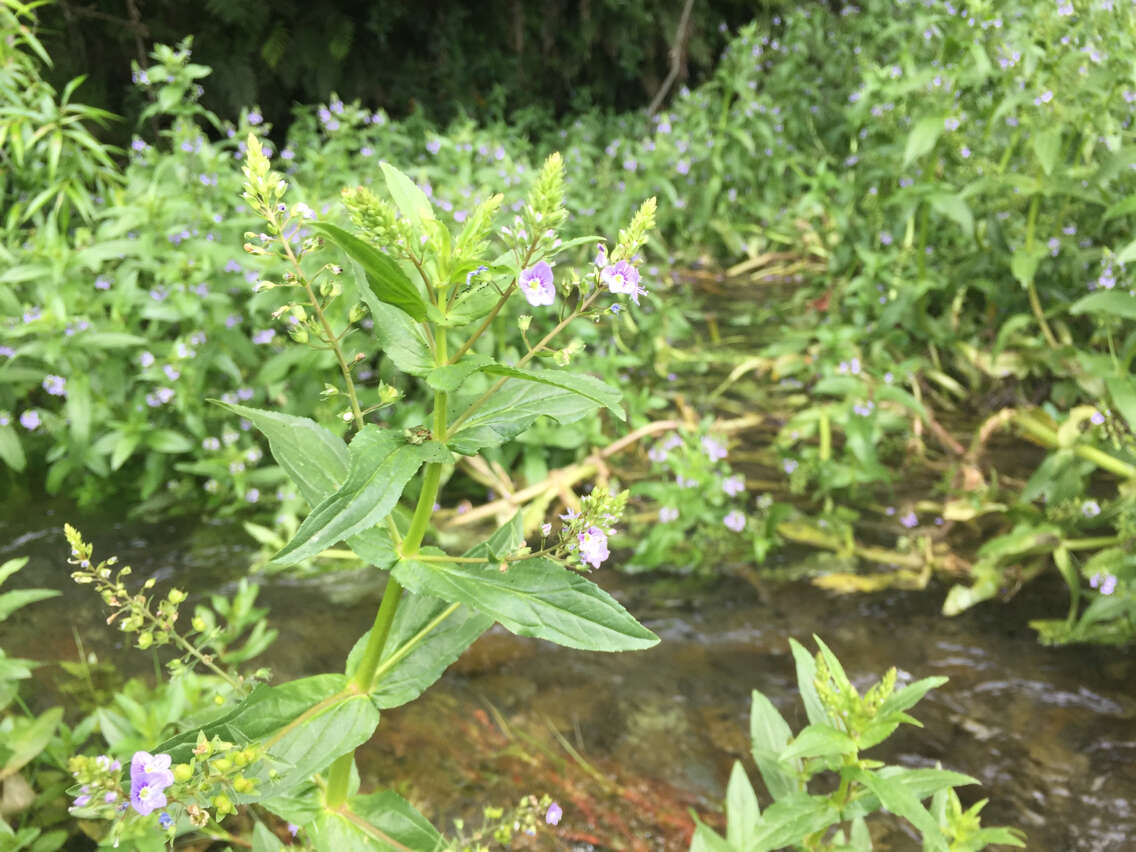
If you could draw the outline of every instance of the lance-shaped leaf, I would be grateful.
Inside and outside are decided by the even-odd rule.
[[[379,300],[398,308],[417,321],[424,321],[427,315],[428,303],[411,280],[406,275],[395,261],[368,243],[337,226],[326,222],[313,222],[311,227],[335,244],[362,268],[371,291]]]
[[[521,369],[498,364],[491,364],[483,368],[483,372],[491,375],[502,376],[546,385],[568,391],[605,407],[621,420],[627,419],[620,405],[623,396],[619,390],[590,375],[561,370],[541,369]]]
[[[338,756],[352,750],[370,738],[379,722],[379,711],[369,697],[349,690],[344,675],[325,674],[301,679],[275,687],[259,686],[231,713],[214,722],[180,735],[160,745],[154,753],[169,753],[174,763],[190,762],[199,729],[208,738],[215,736],[238,745],[258,743],[264,747],[268,763],[277,773],[257,786],[256,792],[239,795],[239,802],[246,803],[275,795],[303,783],[311,775],[324,769]]]
[[[460,602],[493,618],[515,634],[542,638],[568,647],[597,651],[638,650],[653,646],[659,641],[657,636],[641,625],[609,594],[585,578],[546,558],[536,557],[508,564],[505,572],[496,564],[452,563],[441,561],[402,560],[391,570],[395,579],[411,590],[453,602]],[[446,555],[437,549],[427,548],[422,552],[438,556]]]
[[[392,791],[383,791],[363,796],[352,796],[343,808],[323,811],[309,829],[312,841],[317,852],[346,852],[350,850],[375,850],[379,852],[431,852],[445,848],[444,839],[429,821],[400,796]]]
[[[571,423],[585,416],[596,407],[596,403],[587,398],[562,388],[546,384],[538,384],[510,378],[447,438],[447,445],[452,451],[466,455],[473,455],[483,448],[499,446],[521,433],[543,414],[563,423]],[[451,410],[461,412],[464,408],[460,400]],[[465,399],[466,406],[473,400]]]
[[[414,699],[439,678],[448,666],[486,630],[493,624],[493,619],[460,604],[449,604],[434,597],[407,592],[397,612],[377,672],[370,696],[381,709],[397,707]],[[515,551],[523,542],[522,516],[519,512],[486,540],[467,551],[463,556],[492,558]],[[357,641],[348,658],[346,673],[350,678],[354,673],[370,635],[370,630]],[[391,565],[398,559],[396,554],[391,560]]]
[[[400,212],[419,229],[424,229],[427,222],[435,218],[431,203],[423,191],[406,175],[386,162],[380,164],[390,194]]]
[[[317,505],[326,497],[337,490],[347,477],[350,464],[350,453],[342,440],[311,419],[212,400],[211,401],[250,421],[268,439],[270,450],[275,460],[299,489],[303,497],[313,506]]]
[[[349,447],[350,465],[348,476],[339,490],[323,499],[306,518],[292,539],[273,559],[273,564],[288,565],[316,555],[337,542],[372,528],[388,515],[399,499],[406,484],[425,462],[449,462],[450,456],[441,444],[431,441],[420,444],[411,444],[393,431],[367,425],[356,436]]]
[[[426,377],[428,385],[435,390],[446,392],[455,392],[469,376],[495,363],[491,357],[471,352],[456,363],[434,368]]]
[[[394,619],[371,693],[372,700],[382,709],[398,707],[415,699],[439,678],[453,661],[494,623],[492,618],[459,604],[450,604],[431,596],[410,593],[404,597]],[[349,677],[354,674],[370,635],[369,630],[356,643],[347,660],[346,673]]]

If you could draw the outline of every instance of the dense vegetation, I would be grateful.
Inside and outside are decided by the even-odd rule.
[[[286,81],[209,99],[214,78],[186,43],[158,46],[132,73],[140,121],[124,151],[97,136],[114,117],[82,103],[80,83],[48,84],[49,57],[18,2],[5,0],[0,48],[0,228],[0,474],[12,495],[48,491],[145,515],[200,510],[245,518],[277,570],[333,571],[345,552],[323,553],[341,539],[416,595],[470,609],[434,657],[448,662],[493,621],[573,646],[603,651],[644,646],[655,638],[601,591],[569,571],[578,621],[605,625],[602,642],[573,623],[533,628],[508,593],[482,595],[470,564],[597,566],[623,543],[625,569],[763,574],[774,550],[801,545],[829,555],[809,572],[813,582],[842,592],[949,582],[944,611],[952,615],[1055,569],[1070,589],[1067,615],[1034,623],[1044,642],[1130,642],[1136,627],[1136,386],[1132,383],[1136,196],[1136,10],[1128,3],[918,3],[796,7],[735,28],[712,73],[657,112],[589,110],[602,75],[574,42],[491,53],[466,77],[458,73],[475,30],[444,33],[443,92],[502,78],[507,55],[526,69],[537,49],[547,111],[503,92],[470,117],[390,117],[344,48],[326,79],[306,72],[322,54],[260,58]],[[277,686],[282,727],[330,700],[336,717],[288,739],[292,783],[328,766],[296,755],[333,733],[345,759],[330,770],[336,807],[346,807],[351,750],[370,736],[369,716],[335,728],[372,685],[385,634],[346,673]],[[947,792],[962,776],[930,776],[897,794],[841,739],[813,731],[815,751],[780,733],[766,750],[829,763],[931,837],[978,823]],[[192,643],[172,630],[180,591],[151,611],[91,568],[87,545],[73,533],[74,558],[143,646],[180,641],[190,663],[221,655],[249,628],[251,648],[263,648],[264,622],[201,611]],[[867,849],[844,785],[836,800],[812,797],[786,787],[785,824],[811,813],[803,848],[829,848],[828,827],[850,819],[840,842]],[[430,527],[458,531],[492,519],[501,529],[460,558],[423,546]],[[234,673],[240,652],[195,686],[198,699],[240,700],[252,682]],[[851,708],[885,737],[904,718],[889,697],[893,682]],[[178,781],[187,796],[236,781],[230,756]],[[394,632],[413,646],[442,615],[424,603]],[[350,473],[365,462],[389,473],[399,492],[368,492]],[[120,794],[108,761],[71,769],[102,792]],[[286,100],[335,86],[357,95],[294,108],[282,127]],[[32,745],[61,725],[59,714],[18,721]],[[185,760],[193,744],[173,717],[158,731]],[[200,37],[201,55],[248,56],[234,41]],[[808,685],[843,677],[823,647]],[[598,4],[596,15],[652,15],[653,5]],[[255,764],[258,737],[234,723],[243,755]],[[160,742],[139,737],[109,744],[125,756]],[[827,733],[841,701],[808,714]],[[313,479],[296,452],[343,476]],[[749,821],[752,793],[742,775],[733,787]],[[547,87],[580,78],[580,103]],[[366,820],[380,812],[376,798],[351,796]],[[619,53],[627,74],[642,73],[633,53]],[[404,104],[420,90],[387,82]],[[705,15],[693,44],[712,45]],[[613,23],[577,36],[591,46]],[[417,674],[419,693],[444,667]],[[309,437],[292,447],[281,423]],[[116,819],[115,838],[142,829]],[[399,598],[379,612],[389,629]],[[304,29],[298,12],[280,39]],[[209,799],[218,818],[234,804]]]

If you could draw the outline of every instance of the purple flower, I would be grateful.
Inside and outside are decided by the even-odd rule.
[[[167,754],[152,755],[143,751],[137,751],[131,760],[131,806],[141,815],[145,816],[159,808],[164,807],[169,803],[163,791],[174,783],[174,777],[170,769],[171,757]]]
[[[1100,426],[1105,422],[1105,418],[1103,414],[1099,411],[1095,411],[1090,418],[1090,422],[1094,425]]]
[[[798,462],[792,459],[788,459],[783,462],[783,469],[786,474],[791,475],[798,467]]]
[[[73,807],[83,807],[87,805],[91,799],[90,795],[83,795],[77,796],[73,803]]]
[[[1101,512],[1101,508],[1096,500],[1089,499],[1083,503],[1081,509],[1083,515],[1087,518],[1092,518],[1098,516]]]
[[[42,312],[40,308],[34,306],[24,312],[22,318],[24,323],[27,324],[35,321],[41,318]]]
[[[257,111],[255,110],[248,113],[247,118],[248,123],[253,126],[260,125],[263,121],[263,116]]]
[[[162,828],[167,830],[173,826],[174,820],[168,812],[163,811],[159,817],[159,824]]]
[[[553,802],[548,808],[545,816],[545,820],[548,825],[557,826],[563,817],[563,810],[557,803]]]
[[[144,368],[148,368],[154,364],[155,360],[155,356],[148,351],[144,351],[139,357],[140,364]]]
[[[628,260],[622,260],[604,268],[601,274],[601,279],[613,293],[629,295],[637,305],[639,296],[647,291],[639,287],[640,276],[638,271]]]
[[[180,372],[171,364],[167,364],[163,366],[163,371],[167,377],[172,382],[177,381],[180,376]]]
[[[726,494],[732,497],[737,495],[745,490],[744,477],[739,474],[727,478],[723,480],[722,487]]]
[[[654,446],[648,452],[648,457],[652,462],[661,463],[667,459],[668,455],[667,450],[660,446]]]
[[[676,165],[676,171],[681,175],[686,175],[690,172],[691,165],[688,160],[679,160]]]
[[[551,534],[552,528],[551,523],[546,523],[541,526],[541,536],[547,538]]]
[[[438,154],[441,148],[441,141],[434,139],[427,142],[426,147],[429,153],[432,155]]]
[[[879,240],[881,245],[886,246],[890,246],[893,242],[893,238],[889,231],[881,231],[879,235]]]
[[[251,341],[255,344],[262,345],[270,343],[275,338],[275,330],[271,329],[264,329],[254,333]]]
[[[11,423],[9,413],[0,411],[0,426],[7,426]]]
[[[906,529],[911,529],[918,525],[919,522],[917,516],[914,511],[909,510],[907,513],[900,518],[900,522]]]
[[[42,387],[48,394],[58,396],[66,396],[65,379],[56,375],[47,375],[42,382]]]
[[[730,512],[724,517],[723,522],[726,527],[735,532],[740,532],[745,528],[746,522],[746,517],[740,512],[736,510]]]
[[[709,459],[713,462],[727,458],[727,450],[724,444],[709,436],[705,436],[701,440],[702,447]]]
[[[597,248],[597,252],[594,264],[597,268],[602,270],[607,266],[608,262],[607,250],[605,245],[601,243]]]
[[[94,285],[97,290],[109,290],[111,286],[111,281],[106,275],[101,275],[96,278]]]
[[[296,824],[289,823],[287,828],[291,836],[295,838],[299,830],[299,826]]]
[[[27,410],[20,415],[20,422],[27,430],[32,431],[36,430],[41,424],[40,416],[36,410]]]
[[[578,535],[580,558],[585,564],[589,564],[594,568],[599,568],[603,561],[609,557],[610,553],[608,547],[606,534],[597,527],[593,526]]]
[[[258,502],[260,495],[259,490],[255,488],[250,488],[246,493],[245,497],[246,501],[250,503],[254,503]]]
[[[553,304],[556,292],[553,282],[553,273],[547,262],[541,261],[534,266],[522,272],[519,283],[521,290],[530,305],[535,306],[544,306]]]
[[[10,358],[14,357],[16,353],[14,349],[8,346],[0,346],[0,356]]]
[[[659,511],[658,516],[659,523],[669,523],[679,518],[679,509],[672,507],[662,507]]]

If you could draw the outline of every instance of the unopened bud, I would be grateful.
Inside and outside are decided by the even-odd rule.
[[[533,317],[527,314],[524,314],[519,316],[517,321],[518,327],[522,333],[527,333],[531,325]]]
[[[183,783],[189,780],[193,774],[193,770],[191,765],[182,763],[184,764],[176,764],[172,769],[175,781]]]

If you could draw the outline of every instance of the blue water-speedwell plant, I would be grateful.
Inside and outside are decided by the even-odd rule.
[[[524,542],[519,515],[461,556],[427,544],[440,490],[457,457],[505,444],[544,414],[568,423],[601,406],[621,419],[620,390],[570,367],[574,346],[552,347],[575,319],[603,322],[644,294],[638,264],[655,212],[654,198],[644,203],[614,245],[583,273],[555,269],[555,258],[569,246],[556,236],[565,219],[561,158],[550,156],[510,226],[494,227],[503,196],[484,197],[457,234],[438,219],[424,191],[390,164],[381,165],[390,203],[364,187],[343,190],[353,230],[316,218],[308,204],[287,200],[287,183],[271,166],[256,135],[248,135],[244,199],[264,219],[264,231],[247,233],[245,249],[275,269],[255,286],[284,295],[275,316],[288,318],[291,338],[334,355],[342,381],[325,392],[342,407],[331,428],[281,411],[218,402],[265,434],[274,457],[313,508],[273,562],[293,565],[345,540],[360,559],[390,574],[372,629],[356,642],[343,671],[254,689],[241,699],[242,684],[234,684],[231,713],[131,756],[129,776],[113,760],[87,761],[78,769],[78,812],[113,819],[112,836],[172,836],[212,827],[242,806],[255,803],[294,825],[316,849],[436,849],[446,843],[435,829],[393,790],[361,795],[353,754],[377,729],[381,711],[410,701],[435,681],[455,658],[495,621],[515,632],[586,650],[615,651],[648,648],[659,640],[584,574],[610,558],[609,543],[627,497],[595,488],[557,527],[543,526],[539,546]],[[401,372],[426,383],[434,398],[428,419],[398,419],[399,390],[384,381],[362,382],[355,368],[377,346]],[[489,348],[484,335],[518,292],[532,312],[521,317],[524,352]],[[171,638],[179,595],[160,603],[155,624],[142,624],[154,641]],[[71,532],[73,551],[83,573],[111,569],[90,564],[89,548]],[[545,818],[558,822],[561,810],[550,805]],[[362,333],[365,318],[375,340]]]

